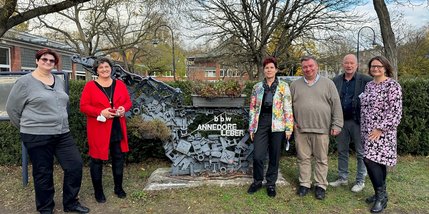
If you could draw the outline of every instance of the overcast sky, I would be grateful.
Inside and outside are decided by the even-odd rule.
[[[391,16],[391,19],[395,19],[398,14],[403,13],[403,17],[407,23],[413,26],[418,28],[423,26],[429,24],[429,0],[411,0],[414,6],[410,6],[410,4],[400,5],[392,3],[388,4],[389,12]],[[376,13],[373,6],[372,1],[369,2],[369,3],[363,6],[356,8],[360,11],[365,11],[369,16],[373,17],[374,23],[371,23],[378,25],[378,21]]]

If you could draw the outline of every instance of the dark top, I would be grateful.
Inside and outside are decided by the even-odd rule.
[[[262,114],[272,114],[273,98],[277,88],[278,83],[278,79],[276,77],[275,80],[269,87],[266,81],[266,79],[264,79],[263,84],[264,89],[264,93],[262,102],[261,111]]]
[[[353,119],[353,107],[352,103],[354,95],[355,86],[356,84],[356,80],[354,76],[353,76],[351,80],[346,80],[345,77],[343,79],[341,99],[343,114],[345,120],[349,119]]]
[[[113,119],[111,135],[110,140],[110,142],[117,142],[121,141],[123,137],[122,135],[121,126],[119,121],[119,117],[114,117]],[[103,87],[99,84],[96,82],[95,82],[97,86],[107,97],[110,102],[111,106],[112,109],[113,107],[113,99],[116,83],[116,81],[113,81],[111,86],[107,87]]]
[[[367,75],[356,72],[355,72],[354,76],[355,82],[355,86],[350,88],[352,88],[354,92],[353,91],[354,94],[352,98],[352,117],[356,122],[360,123],[360,100],[359,95],[364,91],[365,87],[366,84],[372,80],[372,77],[371,77]],[[340,96],[341,102],[342,103],[344,98],[343,93],[343,84],[345,75],[344,73],[334,77],[333,81],[337,89]]]

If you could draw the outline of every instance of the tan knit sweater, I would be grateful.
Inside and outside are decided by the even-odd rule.
[[[316,83],[309,87],[306,82],[305,84],[304,77],[293,82],[290,87],[292,98],[293,111],[295,122],[299,127],[300,132],[324,134],[329,134],[331,129],[334,129],[340,131],[343,125],[343,116],[340,99],[336,88],[333,82],[329,79],[325,77],[321,77]]]

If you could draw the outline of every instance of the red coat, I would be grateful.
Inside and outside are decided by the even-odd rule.
[[[89,155],[93,158],[104,160],[108,160],[110,138],[113,120],[108,118],[106,122],[99,122],[96,118],[100,115],[102,110],[110,107],[109,101],[103,91],[98,88],[94,81],[90,81],[85,86],[82,93],[80,103],[80,111],[86,115],[87,119],[87,135],[89,147]],[[122,105],[125,109],[125,111],[129,111],[132,105],[126,86],[121,80],[115,80],[116,84],[115,90],[113,96],[113,102],[115,109]],[[122,152],[129,152],[126,122],[126,117],[119,118],[123,138],[120,144]]]

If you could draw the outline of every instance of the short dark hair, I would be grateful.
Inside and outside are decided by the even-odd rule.
[[[310,55],[306,55],[308,56],[304,56],[300,58],[300,61],[301,63],[305,61],[312,60],[317,64],[318,64],[318,63],[315,57]]]
[[[264,59],[263,63],[263,67],[265,67],[267,64],[272,63],[274,64],[275,68],[277,68],[277,61],[275,57],[268,57]]]
[[[105,57],[100,57],[102,58],[98,58],[94,61],[92,69],[93,69],[93,73],[97,75],[98,75],[97,73],[97,69],[100,65],[101,64],[107,62],[112,69],[113,69],[113,67],[112,63],[109,59]]]
[[[393,72],[394,68],[393,67],[387,58],[383,56],[376,56],[372,58],[371,58],[368,64],[368,73],[371,77],[372,76],[371,73],[370,68],[371,70],[371,63],[375,60],[379,61],[384,67],[385,68],[386,76],[389,77],[393,77]]]
[[[57,65],[59,61],[59,55],[54,51],[50,49],[46,48],[42,49],[36,52],[35,57],[37,60],[41,60],[40,59],[43,55],[48,54],[53,56],[55,61],[55,65]]]

